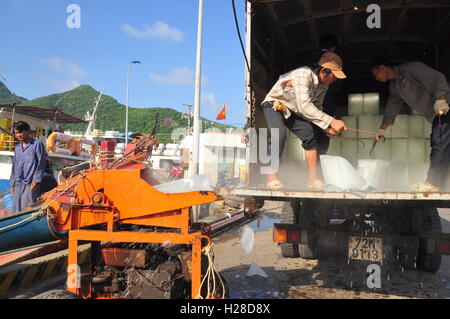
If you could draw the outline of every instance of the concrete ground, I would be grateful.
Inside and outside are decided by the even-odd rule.
[[[228,284],[231,299],[239,299],[255,298],[260,299],[324,299],[332,298],[345,299],[366,299],[443,298],[450,299],[450,256],[444,256],[440,269],[436,274],[400,269],[384,265],[381,269],[381,289],[369,289],[366,284],[367,276],[367,264],[349,262],[345,259],[330,258],[318,260],[304,260],[300,258],[282,258],[278,244],[273,242],[272,235],[273,223],[279,222],[282,202],[266,202],[263,211],[262,219],[254,221],[248,225],[254,230],[255,245],[252,251],[248,254],[244,252],[239,239],[239,229],[232,229],[214,238],[214,244],[215,264],[217,269],[224,277]],[[27,288],[12,294],[7,298],[29,298],[44,291],[56,288],[64,288],[65,273],[44,282]],[[444,232],[450,233],[450,209],[440,209],[440,214]],[[252,263],[260,267],[266,273],[267,279],[260,276],[247,277],[247,273]]]
[[[264,208],[265,212],[263,220],[252,222],[251,226],[255,233],[255,242],[254,249],[248,255],[244,252],[239,239],[239,230],[235,229],[223,234],[214,240],[215,263],[218,270],[228,282],[231,298],[290,298],[294,299],[351,298],[389,299],[408,298],[450,298],[450,256],[444,256],[440,269],[436,274],[403,269],[399,267],[387,266],[381,266],[381,289],[368,289],[366,282],[368,276],[366,264],[350,262],[346,259],[329,258],[321,260],[304,260],[300,258],[283,258],[277,245],[272,238],[272,226],[274,222],[278,222],[282,202],[267,202]],[[439,209],[444,232],[450,233],[450,209]],[[247,273],[252,262],[256,264],[267,274],[268,278],[264,278],[260,276],[246,277]]]

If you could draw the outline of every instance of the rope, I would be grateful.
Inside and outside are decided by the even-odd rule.
[[[73,186],[73,185],[84,177],[85,177],[85,173],[84,172],[80,172],[80,174],[79,178],[73,181],[62,191],[54,198],[52,198],[50,202],[43,206],[36,212],[27,218],[14,224],[6,226],[2,228],[0,228],[0,232],[14,227],[24,223],[37,217],[42,217],[44,216],[52,218],[49,208],[50,205],[63,194]],[[51,197],[55,191],[59,191],[58,188],[55,188],[50,196]],[[71,179],[74,173],[73,171],[69,179]]]
[[[60,170],[58,174],[57,179],[58,185],[60,185],[62,183],[61,178],[62,174],[62,170]]]
[[[111,151],[101,151],[99,154],[100,161],[101,160],[105,160],[114,159],[115,155],[115,152]]]
[[[198,299],[204,299],[201,295],[201,291],[206,281],[207,285],[207,294],[206,299],[213,299],[215,298],[214,294],[216,290],[216,275],[220,281],[220,285],[222,288],[222,294],[221,299],[225,299],[225,294],[226,288],[224,283],[221,277],[218,273],[215,267],[213,259],[214,255],[212,248],[213,248],[213,244],[208,237],[208,246],[204,247],[203,252],[208,260],[208,267],[206,273],[201,282],[198,293],[196,297]],[[211,289],[211,282],[212,284],[212,292]]]
[[[16,223],[6,226],[2,228],[0,228],[0,232],[14,227],[24,223],[37,217],[41,217],[45,216],[45,213],[42,212],[41,209],[40,210],[32,214],[32,215],[25,219]],[[42,216],[39,216],[40,215]]]
[[[56,191],[60,191],[60,193],[48,203],[44,206],[42,206],[40,210],[47,210],[51,204],[63,194],[71,188],[74,184],[79,182],[80,180],[86,176],[86,174],[82,171],[78,173],[80,176],[75,180],[70,182],[68,186],[63,190],[62,191],[57,188],[59,187],[56,187],[53,191],[53,193],[48,197],[51,197]],[[74,174],[79,172],[74,172],[76,171],[72,172],[69,178],[69,180],[72,179]]]

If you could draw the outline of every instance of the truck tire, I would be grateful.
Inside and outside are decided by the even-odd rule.
[[[392,208],[389,212],[387,220],[385,220],[382,226],[385,231],[394,236],[406,236],[414,233],[414,229],[413,225],[414,215],[409,207],[401,209],[396,208]],[[416,245],[409,245],[405,247],[403,243],[396,243],[393,246],[393,252],[395,257],[392,261],[403,268],[413,270],[417,269],[417,263],[419,247]]]
[[[299,244],[299,250],[301,258],[306,259],[317,259],[315,245],[311,244]]]
[[[300,257],[304,259],[317,259],[317,241],[314,237],[314,233],[316,225],[313,220],[314,216],[314,211],[318,209],[318,207],[314,207],[311,202],[303,202],[299,209],[298,220],[299,218],[298,224],[299,223],[307,228],[308,236],[308,243],[304,244],[304,243],[298,245],[299,247]]]
[[[418,249],[408,248],[398,248],[397,254],[400,266],[404,268],[405,269],[417,269],[417,267]]]
[[[54,289],[56,290],[51,290],[38,295],[30,299],[81,299],[83,298],[78,295],[70,292],[66,290],[60,289]]]
[[[280,223],[289,224],[298,224],[298,218],[300,207],[300,203],[297,201],[286,201],[283,205],[282,212],[280,218]],[[300,258],[299,248],[299,244],[285,243],[281,243],[280,247],[281,249],[281,253],[283,257],[292,258]]]
[[[417,263],[417,268],[420,270],[434,273],[438,271],[440,267],[442,259],[442,255],[435,253],[427,253],[426,250],[427,244],[425,239],[421,239]],[[440,218],[438,213],[437,208],[422,208],[422,226],[421,235],[427,236],[433,235],[437,235],[442,233],[442,227]]]

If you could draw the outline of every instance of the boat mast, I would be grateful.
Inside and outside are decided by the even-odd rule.
[[[89,111],[85,119],[89,122],[85,135],[87,139],[92,139],[92,131],[94,130],[95,120],[95,115],[100,101],[103,93],[103,91],[102,90],[97,98],[96,97],[95,103],[96,101],[95,106],[92,115],[89,114]]]

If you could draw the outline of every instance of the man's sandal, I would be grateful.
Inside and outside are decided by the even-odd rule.
[[[440,188],[434,185],[424,182],[419,182],[421,183],[417,183],[411,186],[411,190],[419,192],[439,192]]]
[[[312,183],[308,184],[307,185],[308,190],[313,191],[323,191],[325,188],[325,184],[319,179]]]

